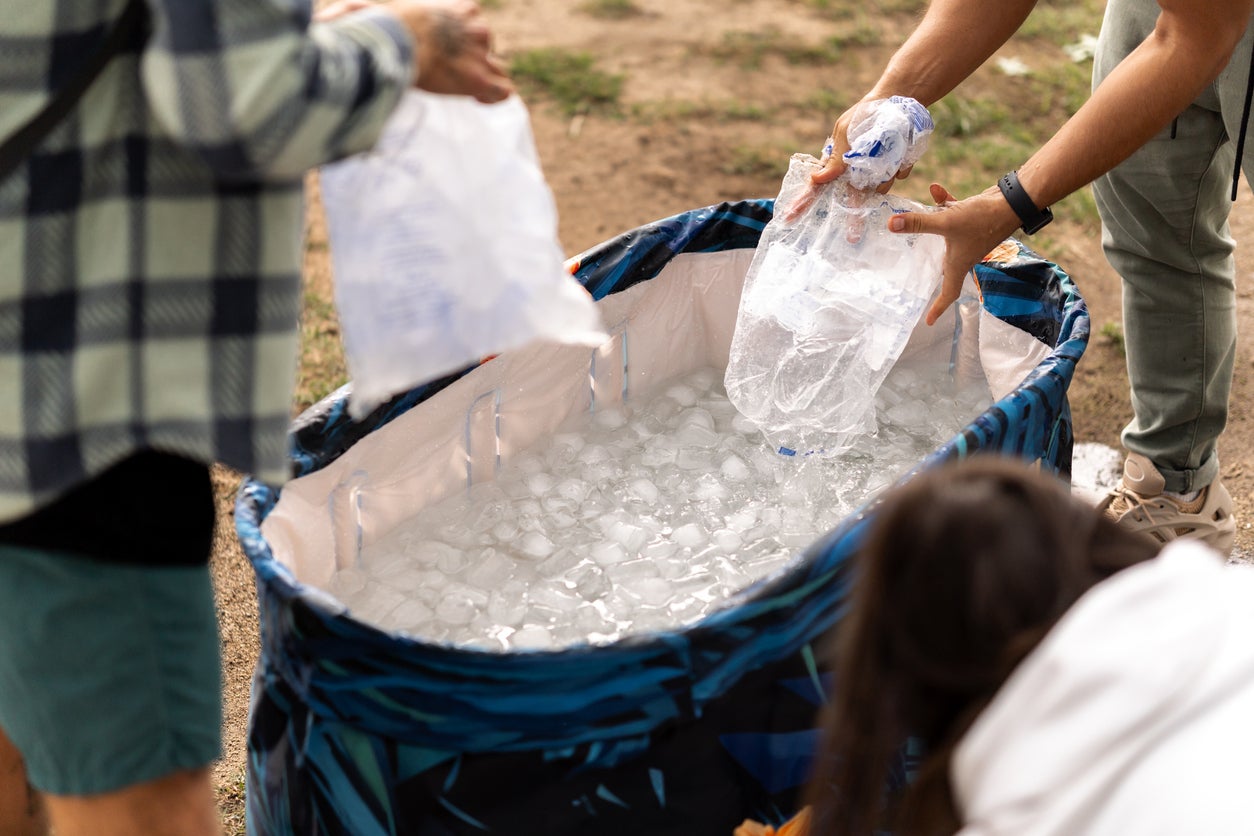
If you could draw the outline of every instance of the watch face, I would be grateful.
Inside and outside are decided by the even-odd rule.
[[[1032,235],[1050,223],[1053,219],[1052,210],[1048,208],[1040,210],[1039,217],[1034,220],[1031,224],[1025,223],[1022,228],[1025,234]]]

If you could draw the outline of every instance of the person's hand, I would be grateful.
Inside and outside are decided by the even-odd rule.
[[[845,111],[835,122],[828,145],[824,150],[823,164],[819,171],[813,173],[811,177],[812,183],[819,185],[832,181],[844,173],[848,167],[844,161],[844,154],[851,150],[848,135],[850,127],[862,119],[864,106],[873,101],[878,101],[881,97],[873,97],[864,100]],[[911,165],[904,166],[895,173],[894,177],[880,184],[874,191],[880,194],[884,194],[890,191],[895,181],[908,177],[912,169]]]
[[[861,108],[869,101],[874,101],[877,97],[870,97],[849,108],[836,120],[832,132],[820,158],[820,168],[811,175],[809,187],[791,204],[783,209],[783,216],[786,222],[791,222],[801,215],[814,202],[821,187],[839,178],[848,168],[843,157],[851,148],[848,138],[849,127],[862,117]],[[879,194],[885,194],[890,191],[895,181],[909,176],[912,166],[905,166],[892,177],[872,191]]]
[[[932,183],[929,192],[941,211],[929,213],[910,212],[893,215],[888,222],[889,230],[898,233],[914,233],[937,234],[945,237],[946,249],[943,264],[943,281],[940,293],[926,315],[926,323],[931,326],[959,296],[966,274],[1020,225],[1018,218],[996,186],[960,202],[941,185]]]
[[[494,103],[506,98],[515,90],[502,62],[491,53],[491,33],[476,0],[395,0],[380,7],[394,12],[410,30],[416,42],[417,66],[416,86],[429,92],[471,96],[484,103]]]

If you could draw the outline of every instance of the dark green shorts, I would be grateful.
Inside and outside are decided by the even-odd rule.
[[[32,785],[52,794],[79,795],[106,792],[155,779],[179,770],[208,766],[219,756],[221,745],[221,679],[219,643],[211,579],[207,566],[143,566],[120,564],[64,553],[0,544],[0,725],[24,756]]]

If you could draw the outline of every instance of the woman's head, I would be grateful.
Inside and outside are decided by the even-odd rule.
[[[889,493],[875,509],[865,542],[854,561],[851,604],[835,635],[837,695],[827,719],[828,738],[812,801],[820,806],[816,833],[870,832],[884,822],[878,811],[890,757],[908,735],[921,739],[929,755],[918,778],[905,797],[898,826],[916,831],[935,820],[941,833],[955,824],[947,783],[948,756],[954,744],[1017,664],[1079,597],[1101,580],[1156,553],[1157,545],[1121,530],[1094,509],[1072,498],[1066,485],[1017,461],[985,456],[921,473]]]

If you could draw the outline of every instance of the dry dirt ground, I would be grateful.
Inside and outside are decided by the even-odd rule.
[[[624,77],[618,113],[569,114],[541,95],[529,100],[538,148],[559,208],[561,242],[570,256],[614,235],[673,213],[727,200],[775,195],[790,152],[819,150],[840,107],[860,95],[908,26],[917,3],[881,4],[879,11],[851,17],[821,12],[827,5],[745,0],[640,0],[604,6],[622,14],[609,18],[576,0],[502,0],[487,10],[501,53],[509,57],[543,46],[592,53],[600,69]],[[1071,390],[1077,439],[1118,447],[1119,431],[1129,417],[1126,376],[1115,326],[1120,320],[1118,281],[1102,257],[1095,222],[1061,219],[1035,245],[1072,275],[1089,305],[1094,334]],[[239,475],[217,471],[222,523],[214,559],[225,663],[226,752],[216,771],[224,817],[232,832],[243,832],[239,822],[249,681],[258,652],[256,600],[252,573],[236,542],[230,510]],[[1254,199],[1244,187],[1233,216],[1233,233],[1247,253],[1239,262],[1239,314],[1243,336],[1238,355],[1231,424],[1221,443],[1223,475],[1238,505],[1240,550],[1254,552],[1254,423],[1247,407],[1254,384],[1254,348],[1247,337],[1254,307]],[[830,63],[796,59],[796,45],[818,44],[857,30],[859,46]],[[312,247],[306,280],[325,291],[329,278],[324,247]],[[1013,96],[1015,80],[981,71],[970,88]],[[916,187],[954,175],[929,171],[926,157],[911,180]],[[1005,53],[1031,62],[1040,50],[1016,52],[1012,43]],[[1096,31],[1096,16],[1076,30],[1075,36]]]

